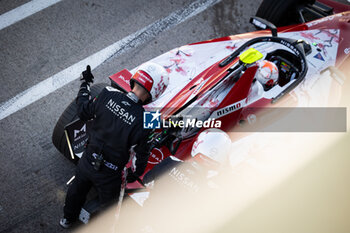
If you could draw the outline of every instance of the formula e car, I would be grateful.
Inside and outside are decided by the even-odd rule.
[[[149,122],[143,126],[157,128],[153,131],[152,140],[152,150],[145,173],[151,169],[165,158],[172,155],[184,160],[188,157],[197,134],[206,127],[218,127],[226,131],[238,129],[244,121],[251,123],[255,121],[255,110],[270,107],[285,101],[294,100],[297,92],[307,92],[309,87],[320,80],[320,74],[329,68],[330,72],[329,91],[333,82],[342,84],[344,81],[337,71],[348,57],[350,50],[350,6],[327,0],[314,1],[306,0],[293,1],[263,0],[256,17],[251,18],[251,23],[262,30],[195,43],[176,48],[150,60],[163,66],[169,74],[169,85],[163,95],[154,102],[145,106],[146,111],[151,114],[158,111],[161,115],[158,122]],[[75,101],[73,101],[59,119],[53,133],[53,143],[60,152],[73,161],[77,161],[81,157],[84,146],[87,142],[90,122],[83,122],[77,118]],[[279,78],[276,85],[266,90],[254,77],[258,67],[255,62],[262,59],[275,63],[279,71]],[[125,69],[110,76],[111,86],[123,92],[130,91],[129,81],[136,68],[130,71]],[[107,85],[97,84],[91,88],[93,97]],[[137,184],[129,184],[128,187],[137,187]],[[187,127],[180,126],[187,123]],[[275,25],[282,26],[277,29]]]

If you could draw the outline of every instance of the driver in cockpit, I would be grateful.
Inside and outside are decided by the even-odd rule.
[[[277,84],[279,76],[279,72],[277,67],[273,62],[266,60],[260,60],[256,62],[258,66],[258,70],[256,72],[253,83],[252,83],[250,91],[247,98],[247,102],[250,103],[254,101],[258,98],[260,98],[264,91],[267,91]]]
[[[255,75],[255,79],[261,83],[265,91],[269,90],[270,89],[277,83],[279,76],[279,72],[277,67],[273,62],[266,60],[260,60],[255,63],[259,66],[259,67]]]

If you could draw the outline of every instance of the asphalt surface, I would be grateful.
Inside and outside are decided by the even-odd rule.
[[[194,0],[174,0],[166,1],[158,0],[140,1],[136,0],[120,1],[86,0],[64,0],[0,31],[0,104],[51,76],[115,42],[176,11],[187,7]],[[62,215],[62,209],[67,188],[65,184],[74,173],[74,166],[55,149],[51,141],[52,132],[57,120],[66,107],[75,98],[80,82],[76,80],[0,121],[0,233],[7,232],[68,232],[59,227],[58,222]],[[255,30],[248,22],[250,16],[254,15],[261,0],[223,0],[215,5],[186,21],[165,31],[118,56],[114,56],[93,70],[97,82],[108,82],[108,76],[124,68],[131,69],[140,64],[173,48],[190,43]],[[28,2],[23,0],[0,0],[0,15]]]

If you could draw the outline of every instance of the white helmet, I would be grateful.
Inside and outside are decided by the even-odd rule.
[[[227,162],[231,147],[231,140],[229,136],[224,131],[214,128],[210,128],[212,129],[207,129],[200,133],[192,147],[191,156],[202,164],[209,165],[223,165]]]
[[[277,66],[272,62],[265,60],[259,60],[261,61],[257,61],[257,63],[259,67],[255,75],[255,78],[263,85],[264,89],[268,89],[274,86],[278,80],[279,74]]]
[[[169,77],[167,71],[160,65],[152,62],[148,62],[141,65],[133,76],[131,77],[130,82],[131,90],[134,86],[135,81],[136,82],[147,90],[151,97],[152,98],[146,102],[152,102],[156,100],[165,90],[168,85],[169,81]]]

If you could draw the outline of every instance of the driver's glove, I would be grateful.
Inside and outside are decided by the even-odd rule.
[[[81,79],[79,80],[82,80],[84,82],[89,83],[87,84],[93,83],[94,77],[91,72],[91,67],[88,65],[85,71],[83,71],[81,75]]]

